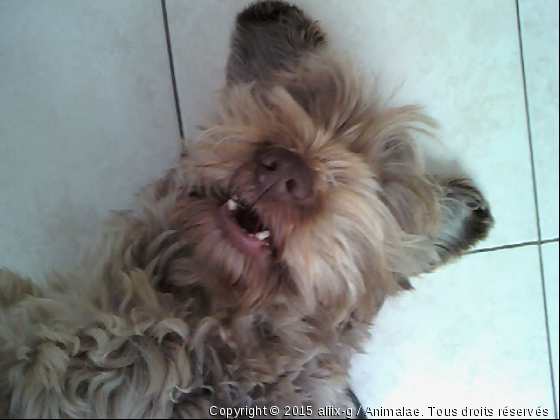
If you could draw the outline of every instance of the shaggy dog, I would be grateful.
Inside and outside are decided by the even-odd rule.
[[[414,107],[384,108],[347,63],[330,53],[323,31],[297,7],[270,0],[252,5],[238,15],[226,68],[226,82],[218,105],[196,138],[187,142],[179,165],[142,192],[134,209],[114,215],[96,244],[78,263],[72,275],[52,274],[43,287],[8,270],[0,271],[0,415],[11,417],[54,417],[176,418],[207,417],[223,408],[259,408],[279,406],[279,416],[315,415],[320,407],[354,407],[347,390],[349,362],[366,338],[368,327],[386,297],[410,287],[408,277],[428,272],[461,253],[486,234],[492,223],[487,203],[468,178],[434,176],[427,171],[415,138],[431,129],[433,122]]]

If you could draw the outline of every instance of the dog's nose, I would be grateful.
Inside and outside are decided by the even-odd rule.
[[[278,147],[274,147],[265,150],[257,155],[256,168],[256,182],[262,193],[266,193],[269,197],[283,201],[300,201],[309,197],[312,193],[313,183],[311,171],[300,156],[286,149]]]

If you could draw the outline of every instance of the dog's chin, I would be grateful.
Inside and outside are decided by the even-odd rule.
[[[254,307],[279,289],[280,284],[289,280],[289,271],[279,259],[278,243],[275,238],[280,231],[277,224],[269,228],[264,221],[264,215],[246,199],[220,194],[220,198],[194,194],[178,202],[175,215],[180,230],[185,241],[193,244],[192,262],[198,266],[197,272],[205,272],[206,284],[213,289],[215,299],[219,295],[224,299],[233,302],[243,307]]]

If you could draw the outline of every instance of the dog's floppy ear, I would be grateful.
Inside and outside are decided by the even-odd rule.
[[[312,51],[324,43],[324,36],[317,24],[309,19],[302,10],[297,7],[281,1],[264,1],[254,3],[238,14],[231,40],[231,49],[226,68],[226,80],[228,85],[268,79],[273,72],[280,70],[288,70],[304,55]]]

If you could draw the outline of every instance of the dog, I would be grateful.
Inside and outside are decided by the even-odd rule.
[[[237,15],[220,101],[194,139],[185,142],[180,162],[163,177],[142,190],[134,209],[116,213],[70,274],[52,273],[43,286],[6,269],[0,271],[0,415],[16,418],[183,418],[240,415],[283,416],[315,416],[323,408],[351,409],[355,406],[348,385],[349,362],[368,336],[368,328],[386,298],[411,288],[408,278],[431,271],[457,257],[487,234],[493,222],[487,201],[469,177],[432,175],[416,139],[434,130],[434,122],[415,106],[387,107],[348,62],[332,52],[322,28],[298,7],[279,1],[254,2]]]

